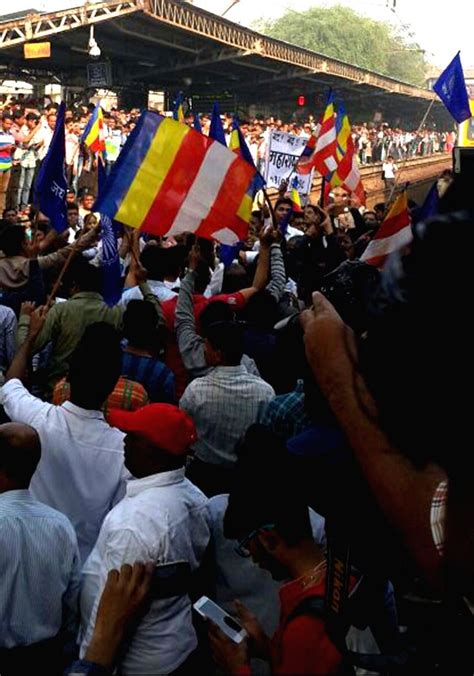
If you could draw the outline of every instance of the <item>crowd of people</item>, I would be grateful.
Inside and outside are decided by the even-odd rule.
[[[89,190],[78,199],[72,170],[67,209],[69,229],[59,236],[28,202],[5,210],[0,228],[0,572],[0,674],[8,676],[42,668],[50,674],[250,674],[347,674],[359,668],[378,673],[471,673],[474,584],[472,458],[466,446],[469,398],[458,381],[470,376],[471,329],[467,317],[471,248],[458,243],[472,237],[473,204],[468,179],[445,172],[440,179],[440,216],[418,223],[417,205],[411,203],[413,244],[393,253],[381,271],[359,259],[387,214],[387,204],[365,211],[342,186],[335,188],[325,209],[309,202],[302,213],[292,213],[292,201],[282,190],[271,214],[267,207],[253,212],[247,240],[229,261],[217,243],[188,234],[163,239],[125,228],[118,234],[123,290],[115,306],[104,302],[100,222]],[[246,634],[237,642],[211,620],[205,622],[191,607],[203,595],[215,601]],[[117,114],[119,135],[134,125],[132,116]],[[43,124],[31,118],[31,142],[37,132],[45,142]],[[54,128],[52,108],[45,119]]]
[[[0,214],[6,206],[24,211],[30,200],[33,182],[41,162],[47,153],[56,122],[57,104],[51,103],[39,106],[34,101],[11,99],[0,104],[0,112],[2,116],[0,132]],[[352,132],[360,163],[367,164],[385,161],[390,156],[396,161],[416,156],[424,156],[442,152],[450,152],[455,144],[456,134],[452,131],[442,131],[426,128],[420,131],[409,131],[390,127],[388,123],[353,125]],[[93,109],[93,105],[71,108],[66,111],[66,127],[65,131],[67,176],[71,187],[76,191],[81,188],[95,189],[96,160],[81,139]],[[270,132],[276,130],[309,137],[316,126],[316,120],[311,116],[305,121],[284,121],[276,117],[258,118],[241,121],[241,127],[255,163],[260,171],[264,172]],[[139,109],[123,110],[112,109],[104,115],[107,171],[110,171],[140,114]],[[228,138],[232,129],[233,116],[226,114],[222,116],[224,128]],[[203,113],[200,118],[203,133],[209,133],[211,118]],[[185,121],[192,126],[195,117],[188,115]]]

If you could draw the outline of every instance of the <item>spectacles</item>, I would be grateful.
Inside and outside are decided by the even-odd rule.
[[[240,541],[234,551],[242,558],[249,558],[251,555],[250,551],[246,547],[251,540],[258,535],[262,531],[276,528],[274,524],[264,524],[258,528],[253,530],[250,534]]]

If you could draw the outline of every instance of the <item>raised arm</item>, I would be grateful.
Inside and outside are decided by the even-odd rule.
[[[322,391],[342,427],[374,495],[387,518],[400,533],[413,557],[429,581],[437,586],[441,584],[441,560],[433,543],[430,525],[430,510],[435,489],[445,476],[441,469],[433,465],[419,471],[397,449],[393,448],[378,423],[376,406],[357,367],[357,350],[352,332],[343,322],[331,304],[318,292],[313,297],[313,308],[302,314],[306,355],[309,363]]]
[[[194,313],[193,296],[195,281],[195,269],[200,259],[199,248],[195,245],[189,254],[188,271],[181,283],[176,309],[176,313],[175,326],[178,346],[185,367],[188,372],[192,373],[196,371],[201,371],[207,368],[204,350],[204,342],[197,332]]]

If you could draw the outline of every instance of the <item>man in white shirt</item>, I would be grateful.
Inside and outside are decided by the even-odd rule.
[[[391,155],[389,155],[386,161],[383,162],[382,168],[384,181],[386,190],[391,192],[395,184],[395,175],[397,168]]]
[[[64,515],[34,499],[28,488],[41,456],[40,440],[35,430],[25,424],[9,423],[0,426],[0,672],[5,675],[30,672],[34,661],[47,665],[48,674],[59,673],[62,644],[66,637],[73,638],[77,630],[77,605],[80,581],[79,553],[73,527]]]
[[[92,324],[86,330],[70,361],[69,380],[71,392],[70,400],[59,406],[52,405],[33,396],[20,381],[25,377],[28,359],[43,321],[41,314],[37,311],[31,315],[28,338],[18,351],[6,375],[6,382],[0,393],[0,401],[12,421],[25,423],[36,429],[41,440],[42,458],[32,479],[30,489],[33,497],[67,515],[76,530],[82,562],[88,556],[96,540],[103,520],[108,512],[123,496],[128,475],[123,460],[123,433],[108,425],[100,408],[114,388],[121,371],[121,352],[119,335],[111,325],[103,323]]]
[[[164,280],[167,275],[167,270],[175,268],[175,255],[172,249],[168,249],[153,245],[147,245],[141,254],[140,261],[147,272],[147,278],[149,287],[152,292],[157,298],[161,302],[177,297],[177,293],[168,288]],[[125,307],[130,300],[143,300],[143,295],[139,286],[134,286],[125,290],[122,295],[121,304]]]
[[[39,142],[41,145],[38,152],[38,156],[41,163],[43,161],[49,149],[52,139],[56,123],[56,119],[57,117],[55,112],[50,112],[47,116],[42,131],[38,136],[41,138]]]
[[[83,635],[81,658],[85,653],[93,633],[98,605],[110,569],[138,561],[162,564],[183,561],[188,562],[192,572],[199,567],[210,537],[206,498],[184,475],[184,465],[189,448],[197,437],[192,419],[178,408],[168,404],[152,404],[132,412],[115,410],[110,412],[110,421],[127,433],[125,439],[125,464],[135,478],[127,483],[126,496],[105,519],[96,544],[83,569],[83,587],[81,595],[81,611]],[[191,602],[186,589],[182,595],[152,601],[148,612],[139,624],[119,667],[121,674],[169,674],[177,669],[182,669],[198,645],[191,617]]]

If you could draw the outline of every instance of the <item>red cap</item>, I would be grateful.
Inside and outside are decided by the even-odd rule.
[[[109,424],[125,432],[134,432],[142,436],[159,448],[173,455],[179,456],[187,453],[190,446],[197,438],[196,429],[192,418],[186,413],[174,405],[159,403],[144,406],[135,411],[126,411],[118,409],[110,410],[107,419]]]

